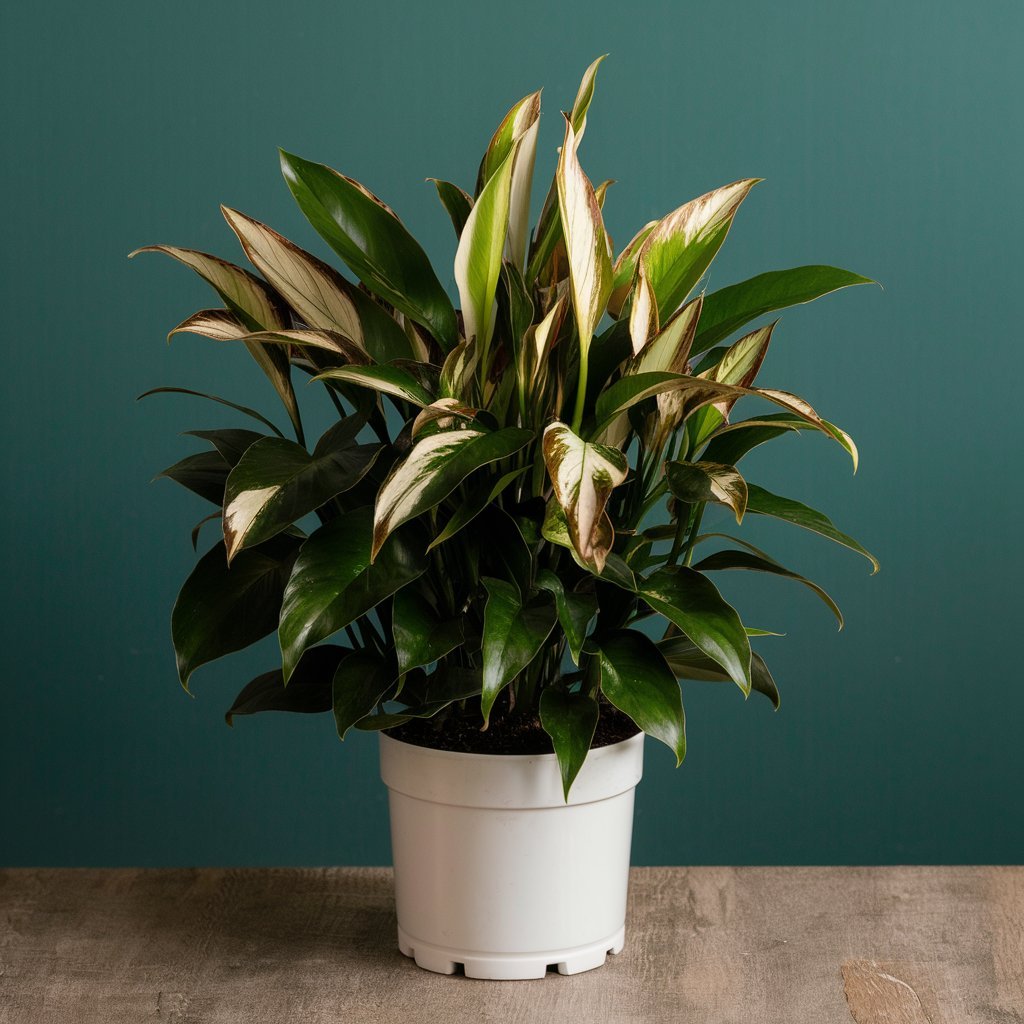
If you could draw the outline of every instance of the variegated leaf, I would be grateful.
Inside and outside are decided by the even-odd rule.
[[[510,456],[523,447],[533,436],[529,430],[509,428],[490,433],[468,428],[437,433],[421,438],[406,457],[394,467],[378,493],[375,509],[373,543],[371,558],[375,556],[390,533],[406,521],[434,507],[449,494],[473,471],[485,465]]]
[[[585,131],[588,113],[594,95],[597,72],[602,62],[608,55],[604,54],[593,61],[585,71],[580,83],[570,116],[570,120],[575,134],[577,146]]]
[[[571,121],[566,118],[566,129],[556,174],[560,213],[569,264],[570,291],[577,324],[582,357],[585,362],[592,337],[605,311],[612,284],[611,256],[602,217],[592,185],[582,169],[576,155],[576,138]]]
[[[389,365],[375,365],[373,366],[344,366],[332,368],[312,378],[315,381],[328,379],[344,381],[358,386],[370,388],[423,407],[429,406],[435,397],[420,377],[403,366]]]
[[[457,426],[459,421],[469,421],[475,418],[479,410],[469,406],[454,398],[441,398],[422,409],[415,419],[412,426],[411,435],[415,439],[427,428],[433,426],[443,429],[451,429]]]
[[[724,241],[737,209],[750,190],[761,179],[744,179],[708,193],[683,205],[662,219],[651,232],[643,244],[640,260],[657,297],[660,317],[666,318],[683,302],[704,273]]]
[[[460,296],[466,340],[471,341],[475,338],[483,351],[487,349],[493,329],[496,312],[495,296],[501,272],[503,254],[508,227],[512,174],[518,149],[514,144],[502,163],[489,178],[476,202],[463,230],[455,259],[455,277]]]
[[[257,332],[245,335],[242,340],[261,344],[294,345],[301,347],[311,347],[330,352],[342,358],[347,362],[358,365],[366,365],[370,360],[366,353],[344,334],[335,331],[296,329],[268,332]]]
[[[653,339],[627,366],[626,374],[638,374],[662,371],[684,373],[701,314],[703,300],[702,296],[698,296],[674,314]]]
[[[629,323],[631,341],[634,358],[640,356],[650,340],[657,335],[659,327],[657,299],[645,273],[640,272],[634,291]]]
[[[177,333],[194,333],[217,341],[238,340],[248,333],[233,312],[227,309],[210,309],[198,311],[168,333],[168,342]]]
[[[612,545],[605,519],[606,508],[613,489],[625,481],[628,471],[628,462],[621,450],[586,442],[563,423],[555,422],[546,427],[543,438],[543,454],[556,498],[565,515],[572,544],[581,559],[600,573]]]
[[[658,221],[650,221],[636,233],[614,262],[612,291],[608,303],[608,313],[616,319],[620,318],[633,285],[636,268],[643,244],[657,225]]]
[[[744,479],[734,466],[702,461],[695,463],[681,461],[665,463],[665,471],[670,491],[679,500],[691,504],[709,501],[725,505],[732,509],[738,523],[742,522],[748,499],[748,489]]]
[[[480,349],[475,339],[469,338],[461,341],[446,357],[440,373],[439,384],[439,391],[442,397],[461,400],[470,398],[474,373],[478,362]]]
[[[130,254],[129,259],[141,252],[161,252],[188,266],[216,290],[229,309],[246,328],[247,332],[286,329],[289,325],[286,311],[273,291],[263,282],[247,271],[215,256],[195,250],[163,245],[141,247]],[[267,348],[257,343],[246,342],[246,347],[277,392],[300,439],[302,435],[301,419],[290,377],[290,369],[287,355],[275,346]]]

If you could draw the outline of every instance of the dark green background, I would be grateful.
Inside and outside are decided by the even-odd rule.
[[[366,864],[387,860],[386,805],[369,736],[338,745],[329,717],[263,716],[225,728],[221,714],[240,685],[272,662],[272,644],[200,671],[190,700],[176,683],[167,619],[178,586],[193,562],[188,529],[206,511],[198,499],[151,475],[195,446],[178,431],[232,424],[214,405],[171,396],[133,403],[143,389],[169,383],[214,391],[275,412],[272,393],[244,352],[192,337],[164,345],[166,330],[209,300],[202,284],[162,257],[124,258],[134,246],[162,241],[237,256],[217,207],[224,200],[322,253],[278,177],[276,145],[331,164],[364,181],[397,209],[451,281],[452,232],[425,176],[470,183],[483,147],[504,110],[530,89],[546,87],[539,171],[547,181],[560,137],[559,118],[589,60],[608,49],[581,157],[592,178],[617,177],[605,213],[615,240],[682,201],[742,176],[762,175],[710,277],[712,287],[786,265],[830,261],[883,281],[785,314],[762,381],[801,393],[859,440],[863,467],[854,479],[840,450],[813,436],[790,437],[749,461],[752,479],[829,511],[883,560],[875,579],[857,557],[783,525],[752,523],[748,535],[829,587],[845,609],[849,628],[837,635],[826,610],[801,588],[734,574],[720,581],[751,623],[789,633],[762,645],[784,693],[781,713],[724,685],[688,684],[689,756],[681,770],[652,742],[637,807],[636,863],[999,862],[1024,860],[1020,666],[1020,321],[1023,7],[1018,3],[594,3],[190,2],[9,5],[2,16],[3,142],[3,506],[2,862],[13,864]]]

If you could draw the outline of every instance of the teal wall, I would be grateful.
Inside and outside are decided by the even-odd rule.
[[[781,525],[752,524],[750,536],[830,588],[848,615],[841,635],[812,595],[778,581],[726,577],[721,583],[752,623],[789,634],[764,646],[784,694],[781,713],[722,685],[687,686],[690,752],[681,770],[652,745],[638,802],[637,863],[1000,862],[1024,860],[1020,665],[1020,451],[1022,159],[1019,2],[883,2],[583,3],[208,2],[7,5],[0,28],[4,115],[0,296],[4,313],[2,565],[3,569],[2,864],[367,864],[387,859],[386,810],[371,737],[338,744],[328,717],[263,716],[225,728],[221,714],[239,686],[272,661],[272,644],[200,671],[189,699],[176,683],[167,619],[178,586],[193,562],[188,529],[206,510],[189,494],[151,475],[193,448],[178,431],[232,424],[211,405],[185,398],[132,399],[160,383],[199,387],[272,410],[273,397],[248,359],[195,337],[164,345],[165,330],[208,301],[203,286],[167,260],[124,258],[136,245],[166,241],[235,256],[217,203],[240,207],[322,253],[278,177],[276,145],[342,167],[388,200],[443,267],[454,255],[449,225],[424,178],[431,174],[469,184],[485,142],[507,106],[531,89],[545,86],[542,168],[552,169],[559,119],[587,62],[608,49],[582,155],[593,178],[617,177],[605,211],[614,237],[708,188],[751,174],[768,179],[752,194],[712,275],[712,286],[799,263],[835,262],[885,282],[786,313],[762,379],[806,396],[859,439],[863,467],[855,479],[835,447],[805,435],[751,458],[749,475],[770,488],[820,505],[879,554],[884,570],[873,579],[857,557]]]

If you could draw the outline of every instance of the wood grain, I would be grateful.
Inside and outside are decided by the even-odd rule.
[[[137,1024],[144,1021],[208,1024],[291,1021],[369,1024],[429,1022],[517,1024],[664,1024],[693,1021],[731,1024],[1024,1024],[1024,869],[1018,868],[666,868],[633,870],[627,950],[595,973],[516,984],[431,976],[400,955],[395,947],[391,873],[383,869],[236,870],[0,870],[0,1024]]]

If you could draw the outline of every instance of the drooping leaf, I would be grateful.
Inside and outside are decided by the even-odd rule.
[[[744,179],[714,190],[681,206],[658,222],[643,244],[640,256],[640,263],[658,300],[659,317],[665,321],[686,298],[705,272],[724,241],[738,207],[759,179]]]
[[[569,266],[570,292],[578,330],[580,349],[585,361],[594,333],[605,311],[612,286],[612,271],[610,251],[601,213],[592,186],[577,160],[575,133],[571,122],[568,118],[556,176],[560,214]]]
[[[255,410],[220,397],[184,388],[174,387],[160,387],[149,390],[138,396],[137,401],[155,394],[183,394],[206,399],[231,408],[242,413],[247,416],[256,420],[270,429],[278,436],[283,436],[282,432],[271,421]]]
[[[379,391],[423,407],[428,406],[435,400],[435,396],[421,378],[404,366],[390,365],[374,365],[372,366],[342,366],[331,368],[312,378],[314,381],[325,380],[338,380]]]
[[[392,628],[399,675],[404,674],[413,669],[431,664],[450,652],[462,643],[464,638],[464,619],[460,617],[446,620],[439,616],[435,607],[413,587],[405,587],[395,595],[392,613]]]
[[[458,186],[444,180],[433,178],[426,179],[434,184],[440,200],[451,220],[457,236],[460,238],[473,206],[473,197]]]
[[[776,495],[754,484],[748,484],[748,511],[782,520],[816,533],[864,556],[872,564],[872,575],[879,570],[879,562],[875,557],[851,537],[837,529],[830,519],[822,513],[798,501]]]
[[[747,486],[745,480],[733,466],[703,461],[697,463],[679,461],[665,463],[665,471],[670,491],[677,498],[690,504],[710,501],[725,505],[733,510],[738,524],[742,521],[747,502]]]
[[[469,474],[483,466],[510,456],[527,444],[533,435],[531,431],[517,428],[507,428],[492,432],[467,428],[440,432],[421,438],[405,458],[395,466],[380,488],[375,509],[373,540],[373,558],[393,530],[406,521],[434,507],[456,488]]]
[[[493,329],[495,314],[494,302],[502,265],[502,260],[509,223],[509,211],[512,177],[517,148],[513,146],[487,182],[475,203],[461,235],[455,259],[455,277],[460,296],[466,340],[476,339],[483,350],[488,346]]]
[[[301,210],[313,226],[368,288],[402,312],[430,330],[445,351],[457,343],[457,324],[454,310],[423,251],[392,211],[356,182],[321,164],[311,162],[281,151],[282,172]]]
[[[256,332],[242,336],[241,340],[268,345],[308,347],[332,353],[346,362],[361,365],[369,362],[368,356],[342,333],[320,329],[295,329],[272,332]]]
[[[677,766],[682,763],[686,753],[685,720],[680,689],[676,679],[655,643],[637,630],[619,630],[602,639],[600,645],[601,690],[609,702],[629,717],[642,731],[666,744],[675,753]]]
[[[154,479],[168,478],[218,506],[223,503],[224,491],[230,466],[218,451],[205,451],[187,456],[159,473]]]
[[[620,450],[603,445],[585,442],[563,423],[555,422],[546,427],[543,437],[543,454],[558,502],[564,512],[573,546],[581,559],[600,573],[610,549],[606,509],[612,490],[625,481],[628,470],[627,458]]]
[[[709,438],[703,456],[707,460],[735,466],[742,457],[754,448],[781,435],[806,429],[815,429],[813,425],[804,420],[785,413],[778,413],[754,418],[720,426]]]
[[[867,278],[835,267],[815,265],[765,273],[711,293],[705,298],[705,308],[694,344],[695,355],[705,351],[758,316],[795,305],[809,302],[831,292],[853,285],[876,283]]]
[[[580,593],[566,588],[562,580],[552,571],[546,569],[538,573],[536,583],[539,588],[550,592],[555,598],[559,620],[566,637],[573,662],[579,664],[581,650],[586,639],[587,629],[598,610],[597,598],[591,593]]]
[[[650,606],[684,632],[696,646],[723,668],[745,693],[749,694],[751,686],[750,670],[751,652],[748,638],[737,613],[722,597],[713,583],[700,573],[683,566],[671,566],[659,570],[638,586],[637,592]]]
[[[702,681],[731,682],[729,675],[712,659],[708,657],[685,636],[675,636],[658,642],[658,646],[675,677]],[[776,711],[780,705],[780,695],[774,680],[763,658],[753,651],[751,663],[752,690],[767,696]]]
[[[411,436],[415,440],[426,430],[447,430],[470,422],[476,418],[480,410],[469,406],[453,398],[441,398],[425,407],[417,415],[412,425]]]
[[[202,665],[244,648],[272,632],[277,624],[283,591],[300,543],[296,538],[283,535],[243,553],[229,568],[222,543],[217,544],[200,560],[180,591],[172,613],[172,634],[180,681],[187,691],[191,674]]]
[[[223,530],[229,562],[241,550],[267,539],[358,483],[372,466],[382,450],[381,444],[355,444],[353,430],[344,420],[325,435],[310,455],[304,447],[281,438],[265,438],[250,447],[228,477],[224,498]]]
[[[130,258],[142,252],[162,252],[189,267],[214,288],[231,311],[248,332],[288,328],[286,312],[274,292],[263,282],[247,271],[217,257],[195,250],[162,245],[139,248],[130,254]],[[287,356],[276,347],[269,348],[257,343],[245,342],[247,349],[276,390],[297,432],[301,436],[301,422],[291,381]]]
[[[484,615],[484,626],[482,642],[483,669],[481,706],[485,727],[497,695],[533,660],[548,637],[557,619],[555,605],[549,594],[543,593],[524,601],[517,587],[503,580],[485,577],[483,582],[488,594]]]
[[[336,668],[348,649],[332,645],[324,645],[309,649],[299,663],[286,688],[280,667],[262,674],[244,687],[225,716],[226,723],[231,727],[235,715],[247,715],[269,711],[280,711],[298,713],[322,713],[332,709],[332,681]]]
[[[589,752],[599,717],[599,706],[593,698],[583,693],[572,693],[549,686],[542,691],[540,702],[540,717],[542,726],[551,739],[558,762],[562,780],[564,796],[567,802],[570,790]]]
[[[194,333],[214,340],[223,341],[240,339],[248,333],[235,314],[227,309],[208,309],[199,311],[186,319],[168,333],[168,342],[175,335],[181,333]]]
[[[394,665],[375,651],[369,650],[357,650],[349,653],[341,661],[334,675],[332,691],[334,716],[338,737],[343,741],[350,728],[372,711],[394,682]]]
[[[314,532],[303,545],[285,589],[278,630],[285,680],[289,678],[303,652],[309,647],[327,638],[373,608],[396,591],[422,574],[426,567],[423,538],[404,531],[395,534],[371,565],[372,511],[368,506],[334,519]]]
[[[804,585],[817,595],[835,616],[840,630],[844,624],[843,616],[838,606],[826,591],[817,584],[803,576],[786,568],[762,551],[743,541],[737,541],[749,550],[724,550],[713,553],[694,565],[695,572],[707,572],[725,570],[745,570],[763,572],[791,579]]]

